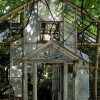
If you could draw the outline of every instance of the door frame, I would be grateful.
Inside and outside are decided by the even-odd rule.
[[[37,63],[58,63],[56,64],[62,63],[64,65],[63,70],[63,88],[62,86],[63,90],[63,100],[67,100],[67,96],[68,94],[67,93],[68,89],[67,91],[68,87],[67,75],[68,71],[68,65],[67,61],[63,60],[57,60],[53,59],[55,60],[51,60],[47,59],[49,60],[45,59],[47,60],[35,60],[29,61],[31,60],[27,61],[24,61],[25,65],[24,63],[24,78],[25,76],[24,81],[24,100],[28,100],[28,96],[27,89],[28,91],[27,87],[28,89],[27,84],[27,74],[26,76],[27,72],[28,68],[27,69],[27,64],[31,63],[33,67],[32,69],[33,71],[33,96],[32,100],[37,100]]]

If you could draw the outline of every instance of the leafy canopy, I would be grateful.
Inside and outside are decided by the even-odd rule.
[[[9,12],[9,11],[14,9],[28,1],[29,0],[0,0],[0,16],[1,16],[6,13]]]
[[[85,10],[95,17],[99,18],[100,16],[100,0],[84,0],[83,6]],[[68,0],[73,3],[79,7],[81,7],[82,3],[82,0]]]
[[[29,0],[0,0],[0,16],[1,16],[6,13],[9,12],[9,11],[14,9],[28,1]],[[89,13],[98,18],[100,17],[100,0],[84,0],[84,4],[83,5],[84,7]],[[68,0],[71,2],[80,7],[81,7],[82,1],[83,0]],[[61,0],[54,0],[55,2],[53,3],[57,3],[59,1],[63,1]]]

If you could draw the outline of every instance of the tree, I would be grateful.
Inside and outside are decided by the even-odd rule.
[[[29,0],[0,0],[0,16],[1,16],[10,11],[14,9],[28,1]]]
[[[84,4],[83,5],[84,9],[86,9],[89,13],[95,17],[99,18],[100,16],[100,0],[84,0]],[[68,0],[73,3],[79,7],[81,7],[82,0]]]

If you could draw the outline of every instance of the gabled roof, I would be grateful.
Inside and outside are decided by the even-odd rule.
[[[48,42],[38,48],[30,53],[26,55],[20,59],[13,63],[16,63],[14,64],[21,62],[22,60],[26,60],[26,61],[32,58],[33,57],[37,56],[38,55],[42,52],[44,51],[51,46],[55,49],[56,49],[58,53],[58,50],[61,54],[70,59],[73,61],[80,61],[85,62],[83,61],[88,62],[84,60],[80,57],[71,51],[66,48],[60,43],[56,42],[58,41],[52,41],[52,40]]]

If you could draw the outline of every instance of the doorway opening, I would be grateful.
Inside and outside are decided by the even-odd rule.
[[[51,63],[53,64],[49,63],[38,63],[37,74],[37,85],[38,93],[37,91],[38,99],[39,100],[63,100],[63,72],[62,74],[63,70],[63,64]]]

